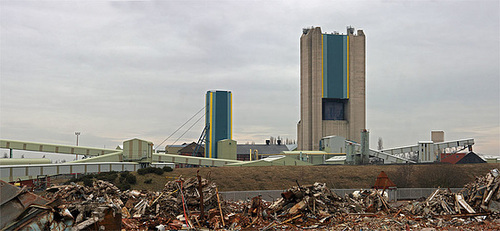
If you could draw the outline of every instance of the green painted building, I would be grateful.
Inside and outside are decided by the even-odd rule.
[[[129,140],[123,142],[123,160],[126,161],[147,162],[151,162],[153,151],[153,143],[148,141],[143,140],[136,138]]]
[[[229,139],[225,139],[217,142],[217,152],[218,158],[223,159],[237,160],[237,142],[234,140]]]

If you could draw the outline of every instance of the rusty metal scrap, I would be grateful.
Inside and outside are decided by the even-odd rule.
[[[59,198],[52,200],[46,199],[27,191],[25,187],[20,189],[4,181],[0,181],[0,196],[1,200],[0,207],[0,230],[65,230],[73,225],[73,217],[64,204]]]

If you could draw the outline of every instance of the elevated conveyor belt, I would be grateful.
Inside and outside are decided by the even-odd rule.
[[[395,156],[402,156],[410,154],[417,155],[419,162],[430,162],[439,161],[439,156],[445,149],[454,148],[465,148],[470,147],[475,144],[474,139],[470,138],[468,139],[464,139],[442,142],[437,143],[427,142],[419,142],[419,144],[387,149],[383,149],[382,152]]]
[[[239,163],[243,163],[243,161],[225,159],[211,158],[197,157],[180,155],[172,154],[167,154],[153,153],[153,162],[169,162],[179,164],[187,164],[205,166],[223,166],[228,164]]]
[[[417,162],[408,159],[393,155],[382,152],[375,150],[370,149],[369,151],[369,155],[375,157],[379,158],[384,160],[384,163],[415,163]]]
[[[394,155],[371,149],[369,149],[369,153],[370,157],[376,157],[384,160],[384,163],[416,163],[416,162],[409,159],[404,158]],[[361,153],[361,144],[350,142],[352,141],[346,141],[346,145],[351,145],[355,147],[354,153]]]
[[[95,148],[79,146],[64,145],[60,145],[44,143],[29,142],[25,141],[8,140],[0,139],[0,148],[31,151],[52,153],[67,154],[74,154],[90,156],[96,156],[114,153],[121,150],[99,148]]]
[[[474,145],[474,139],[463,139],[459,140],[449,141],[437,143],[433,143],[436,147],[437,148],[441,150],[447,148],[454,148],[467,146],[472,145]],[[382,152],[394,155],[413,152],[418,152],[419,150],[419,146],[418,144],[416,145],[412,145],[400,147],[385,149],[382,150]]]
[[[51,164],[18,165],[4,165],[0,166],[0,179],[9,182],[20,180],[36,179],[40,175],[53,176],[63,174],[77,174],[94,173],[116,171],[137,171],[140,167],[140,163],[130,162],[97,162],[93,163],[73,163]]]

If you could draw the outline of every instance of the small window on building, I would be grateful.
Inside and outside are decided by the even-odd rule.
[[[323,111],[322,116],[323,120],[345,120],[345,106],[347,102],[347,100],[339,99],[329,99],[323,98],[322,107]]]

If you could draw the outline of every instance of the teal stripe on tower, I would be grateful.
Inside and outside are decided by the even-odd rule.
[[[230,92],[228,92],[227,97],[228,106],[227,115],[227,121],[228,133],[229,134],[227,139],[232,139],[232,93]]]
[[[205,149],[205,157],[210,158],[217,158],[217,142],[224,139],[231,139],[232,129],[232,115],[231,92],[229,91],[212,90],[214,91],[207,91],[206,98],[206,125],[208,126],[207,135],[207,139]]]
[[[348,99],[348,89],[347,85],[348,79],[348,36],[344,35],[330,34],[323,34],[323,98],[344,99]]]

